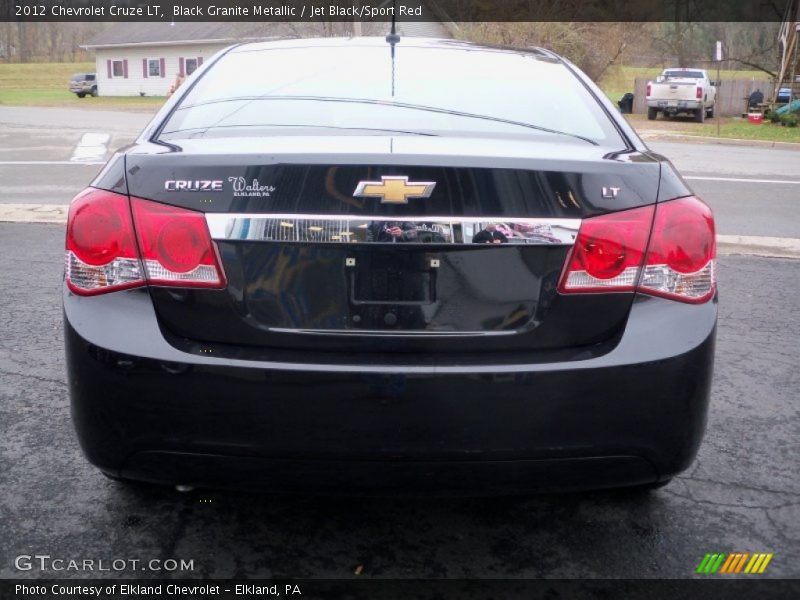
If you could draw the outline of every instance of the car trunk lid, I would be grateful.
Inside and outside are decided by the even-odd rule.
[[[133,196],[204,212],[228,281],[226,290],[150,289],[162,326],[178,336],[205,342],[266,347],[360,351],[497,351],[572,347],[600,343],[622,331],[633,294],[604,294],[564,297],[556,292],[558,281],[582,219],[656,202],[659,163],[632,151],[615,152],[581,143],[545,144],[490,140],[447,140],[419,137],[347,137],[342,138],[238,140],[233,153],[223,153],[209,140],[182,140],[180,148],[145,145],[128,153],[126,167],[129,192]],[[416,190],[432,183],[429,196],[387,202],[393,187]],[[356,195],[366,183],[373,195]]]

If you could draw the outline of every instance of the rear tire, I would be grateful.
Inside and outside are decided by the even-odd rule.
[[[655,108],[648,108],[648,110],[647,114],[648,120],[656,120],[658,115],[658,110]]]
[[[93,87],[91,90],[91,95],[92,97],[96,97],[98,96],[98,92],[96,87]]]
[[[102,475],[111,481],[129,486],[133,486],[141,484],[138,481],[121,477],[116,475],[114,475],[105,471],[101,470]]]
[[[86,94],[81,92],[82,93],[76,93],[77,97],[80,98],[84,98]]]
[[[703,123],[705,119],[706,109],[704,108],[700,108],[695,112],[694,117],[694,121],[698,123]]]
[[[712,105],[707,111],[707,118],[714,118],[715,116],[715,105]]]
[[[648,494],[664,487],[671,483],[672,478],[669,479],[638,485],[623,488],[624,491],[631,492],[635,494]]]
[[[119,482],[127,481],[117,476],[105,471],[101,470],[100,473],[104,476],[110,480],[118,482]]]

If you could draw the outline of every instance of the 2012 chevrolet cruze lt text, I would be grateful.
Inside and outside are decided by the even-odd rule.
[[[131,146],[119,152],[69,208],[63,296],[66,348],[73,419],[87,459],[113,478],[189,486],[255,487],[275,491],[481,494],[664,484],[691,463],[701,442],[707,413],[717,315],[714,223],[710,210],[691,193],[667,160],[651,152],[591,81],[568,61],[543,49],[515,50],[448,41],[392,39],[298,40],[245,44],[222,51],[190,77]]]

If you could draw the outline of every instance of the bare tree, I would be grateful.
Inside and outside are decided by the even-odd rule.
[[[652,24],[623,22],[615,23],[568,22],[520,22],[518,23],[482,23],[462,24],[462,36],[472,41],[516,47],[527,47],[538,46],[550,49],[568,58],[595,80],[599,79],[608,68],[618,63],[629,45],[638,45],[651,35]]]
[[[29,62],[31,55],[29,39],[29,35],[30,27],[28,23],[22,22],[18,22],[17,27],[17,43],[18,41],[17,53],[20,62]]]
[[[780,24],[776,22],[753,23],[743,22],[726,22],[722,23],[707,23],[702,26],[708,30],[708,42],[712,44],[715,39],[723,42],[726,63],[732,66],[739,67],[744,66],[767,73],[771,77],[776,77],[775,69],[777,68],[776,58],[778,54],[778,32]]]

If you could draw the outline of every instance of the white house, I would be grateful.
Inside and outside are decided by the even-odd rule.
[[[253,39],[264,39],[265,36],[241,37],[234,24],[181,22],[171,23],[150,23],[120,23],[104,31],[82,47],[88,50],[95,50],[98,91],[99,96],[166,96],[179,75],[188,76],[216,52],[230,45]]]

